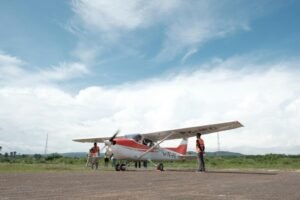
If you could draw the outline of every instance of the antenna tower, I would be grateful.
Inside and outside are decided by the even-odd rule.
[[[46,136],[46,141],[45,146],[44,155],[47,155],[48,141],[48,133]]]
[[[217,134],[217,142],[218,148],[218,152],[220,152],[220,142],[219,131]]]

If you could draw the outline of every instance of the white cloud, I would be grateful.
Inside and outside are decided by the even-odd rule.
[[[198,50],[194,48],[194,49],[189,50],[183,57],[181,60],[181,63],[185,63],[186,60],[194,54],[198,52]]]
[[[202,46],[205,43],[212,40],[225,37],[238,31],[250,31],[250,22],[256,18],[260,17],[262,14],[258,8],[261,7],[272,9],[271,5],[266,5],[262,2],[262,4],[258,4],[254,2],[226,1],[221,2],[219,1],[197,1],[192,3],[186,3],[172,15],[176,16],[171,22],[167,24],[166,34],[167,36],[164,41],[163,47],[157,57],[159,59],[171,59],[182,54],[189,49]]]
[[[249,31],[251,21],[267,13],[275,7],[273,2],[267,0],[258,2],[242,1],[181,1],[177,0],[163,1],[156,0],[148,1],[135,0],[123,1],[116,0],[112,1],[93,0],[89,1],[83,0],[72,1],[72,8],[75,14],[68,26],[71,31],[80,35],[81,43],[89,43],[85,45],[78,45],[79,49],[88,46],[93,53],[93,48],[97,49],[109,49],[113,48],[118,53],[126,52],[120,43],[130,40],[130,42],[126,42],[127,48],[134,48],[139,49],[140,43],[147,43],[150,39],[145,39],[144,32],[153,31],[153,28],[162,30],[160,35],[154,37],[161,37],[161,48],[157,51],[156,59],[161,60],[171,60],[179,56],[184,56],[185,52],[191,49],[199,48],[205,43],[213,39],[225,37],[238,31]],[[93,42],[97,44],[91,49]],[[99,55],[102,55],[103,51],[98,51]],[[76,48],[75,52],[82,52]]]
[[[7,84],[0,88],[0,140],[5,149],[19,149],[23,152],[43,152],[47,132],[49,136],[49,152],[84,151],[88,148],[88,144],[80,144],[70,141],[74,138],[105,136],[110,136],[116,129],[121,128],[123,133],[155,131],[169,129],[235,120],[239,120],[246,126],[241,129],[220,133],[222,149],[233,149],[243,151],[243,153],[253,153],[256,148],[267,149],[259,151],[263,153],[280,146],[285,145],[288,153],[300,153],[293,150],[293,146],[299,146],[300,137],[298,133],[299,128],[300,112],[300,72],[298,68],[300,62],[296,60],[271,63],[266,62],[260,63],[252,57],[241,56],[225,60],[217,60],[205,64],[195,71],[180,73],[174,76],[164,77],[111,87],[92,86],[82,89],[74,96],[56,87],[49,86],[28,86],[24,87]],[[216,150],[216,134],[204,136],[209,150]],[[194,141],[190,140],[190,148],[194,149]],[[210,69],[205,70],[206,64]],[[246,68],[240,68],[243,64]],[[286,152],[283,147],[282,152]]]
[[[97,29],[104,32],[109,31],[120,31],[133,30],[138,28],[145,27],[150,25],[158,18],[170,13],[179,6],[179,1],[174,0],[172,1],[168,0],[163,2],[156,0],[147,2],[138,0],[123,1],[117,0],[108,1],[102,0],[94,0],[90,1],[82,0],[77,1],[73,1],[73,10],[80,18],[86,27],[90,29]]]
[[[0,52],[0,86],[9,84],[10,85],[17,85],[30,86],[36,84],[51,84],[57,82],[70,80],[75,78],[79,78],[85,75],[89,74],[89,69],[84,64],[75,62],[71,63],[61,63],[56,66],[53,66],[47,69],[39,70],[34,70],[29,68],[28,64],[15,57],[5,54]]]
[[[0,51],[0,81],[8,81],[13,78],[22,76],[25,72],[20,66],[24,64],[22,61],[15,57],[5,54]]]
[[[43,79],[50,80],[54,80],[61,81],[68,80],[88,74],[89,72],[88,68],[84,65],[80,63],[61,63],[57,66],[52,67],[50,70],[45,70],[39,73],[37,76],[41,77]]]

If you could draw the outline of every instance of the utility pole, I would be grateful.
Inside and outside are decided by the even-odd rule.
[[[220,153],[220,141],[219,132],[217,132],[217,141],[218,149],[218,153]]]
[[[45,157],[47,155],[48,141],[48,134],[47,132],[46,139],[45,148],[44,153]]]

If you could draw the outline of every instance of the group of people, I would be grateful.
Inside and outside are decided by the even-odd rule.
[[[141,168],[141,163],[143,163],[143,167],[146,168],[147,168],[148,162],[149,161],[135,161],[135,168]]]
[[[97,143],[95,142],[93,147],[89,150],[89,152],[87,160],[86,166],[89,166],[93,169],[98,169],[99,167],[100,149],[97,145]],[[112,160],[112,165],[114,168],[115,164],[115,159],[113,158],[113,154],[109,155],[109,154],[107,151],[104,156],[104,166],[108,168],[109,160]]]
[[[197,171],[202,172],[206,171],[205,170],[205,165],[204,156],[205,148],[204,141],[201,137],[201,134],[199,133],[197,134],[196,145],[196,149],[199,166]],[[93,147],[90,149],[87,161],[87,167],[90,163],[92,168],[93,169],[98,169],[99,165],[100,149],[97,145],[97,143],[95,142]],[[109,155],[108,155],[106,151],[104,158],[104,166],[108,168],[109,160],[112,160],[112,164],[114,168],[115,163],[115,159],[113,158],[113,154]],[[140,162],[136,162],[135,165],[136,168],[141,166],[141,164]],[[147,167],[147,163],[144,163],[144,167]]]

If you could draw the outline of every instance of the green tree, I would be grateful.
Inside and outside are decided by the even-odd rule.
[[[33,156],[35,160],[40,160],[42,157],[42,155],[40,154],[34,154]]]

